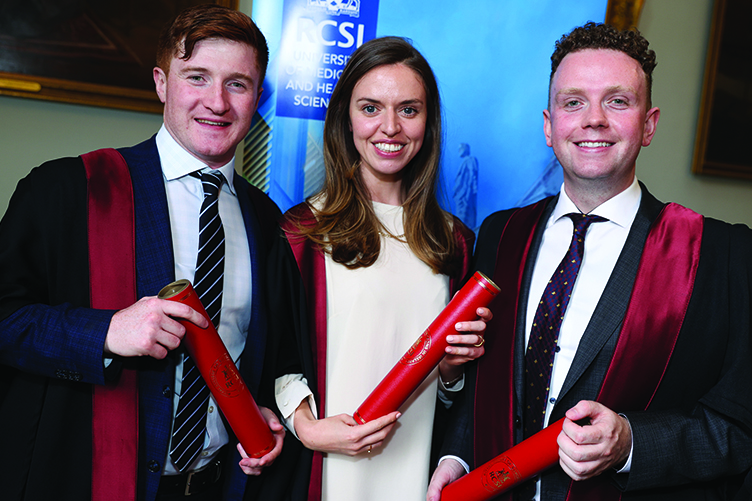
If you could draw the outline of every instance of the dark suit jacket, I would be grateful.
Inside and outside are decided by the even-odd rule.
[[[647,411],[637,413],[632,409],[612,409],[627,415],[632,426],[634,450],[631,474],[606,473],[624,492],[623,499],[723,499],[735,491],[740,480],[738,476],[752,465],[752,353],[750,347],[750,301],[752,297],[752,232],[745,226],[728,224],[705,218],[700,261],[688,310],[666,373]],[[632,289],[644,243],[651,226],[663,207],[643,186],[642,202],[620,257],[582,339],[550,419],[553,423],[580,400],[595,400],[611,360]],[[524,323],[530,281],[545,223],[556,202],[555,198],[549,200],[538,226],[526,261],[518,306],[515,337],[513,381],[499,381],[501,385],[512,384],[514,392],[515,444],[521,440],[521,402],[523,397]],[[456,417],[444,453],[461,456],[475,468],[472,449],[473,437],[488,437],[494,430],[473,429],[474,389],[471,385]],[[502,211],[488,217],[481,228],[476,249],[476,269],[493,276],[500,235],[512,211]],[[542,501],[564,500],[571,480],[557,465],[542,474]],[[493,363],[494,351],[490,348],[478,363]],[[471,365],[468,380],[474,385],[475,367]],[[487,336],[494,335],[493,321],[489,326]],[[655,287],[671,287],[671,284],[656,283]]]
[[[4,441],[5,454],[0,454],[4,499],[59,499],[84,500],[90,497],[91,459],[91,385],[117,378],[123,363],[138,368],[140,409],[138,499],[153,500],[167,453],[172,417],[175,353],[160,361],[148,357],[126,360],[117,358],[105,372],[102,361],[104,340],[113,311],[89,310],[88,268],[86,230],[86,180],[81,158],[67,158],[45,163],[20,181],[0,226],[0,390],[0,429],[13,430]],[[129,165],[133,185],[136,228],[136,262],[138,297],[153,295],[175,278],[167,199],[155,142],[153,138],[136,146],[120,150]],[[267,311],[263,297],[265,286],[264,264],[280,212],[271,200],[236,175],[235,185],[249,240],[253,293],[251,323],[241,365],[242,375],[254,394],[258,394],[265,348]],[[226,486],[227,499],[242,499],[247,479],[237,465],[240,458],[231,443],[230,472]],[[273,389],[261,393],[270,395]]]

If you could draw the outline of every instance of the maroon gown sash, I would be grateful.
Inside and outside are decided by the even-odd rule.
[[[661,382],[677,340],[691,296],[699,260],[703,226],[703,216],[676,204],[667,204],[652,225],[644,247],[630,301],[611,362],[596,400],[618,412],[647,409]],[[492,331],[487,335],[486,356],[479,360],[475,402],[475,463],[482,464],[514,446],[513,380],[514,346],[517,312],[520,307],[519,298],[522,276],[534,233],[546,203],[540,202],[516,211],[510,217],[500,238],[493,280],[498,284],[507,284],[496,299]],[[571,483],[567,500],[617,501],[622,495],[605,475],[588,481]],[[672,283],[670,288],[653,287],[654,283]],[[511,493],[507,493],[500,499],[511,499]]]
[[[497,252],[496,264],[492,280],[502,289],[491,305],[494,317],[487,327],[485,355],[478,359],[474,420],[474,460],[476,465],[481,465],[514,446],[514,398],[512,389],[516,322],[520,289],[522,282],[525,261],[532,243],[534,231],[545,209],[545,200],[531,206],[515,211],[508,220],[502,232]]]
[[[668,203],[652,226],[644,247],[629,305],[611,362],[596,400],[611,409],[620,412],[648,409],[664,375],[680,333],[692,293],[699,262],[704,220],[702,216],[678,204]],[[571,483],[567,500],[618,501],[622,494],[604,475],[588,481]],[[655,284],[671,284],[671,287],[655,287]]]
[[[135,261],[135,229],[132,185],[127,163],[115,149],[103,149],[81,155],[86,170],[88,197],[88,239],[91,307],[97,309],[121,309],[131,305],[137,300]],[[92,412],[92,501],[132,501],[136,499],[138,448],[138,407],[137,374],[135,370],[123,369],[118,381],[94,386]]]
[[[308,304],[308,318],[312,320],[310,327],[311,346],[313,351],[313,361],[316,373],[316,385],[318,396],[318,416],[321,420],[325,417],[327,328],[326,321],[326,279],[324,255],[315,246],[310,239],[297,234],[295,223],[286,217],[281,226],[287,237],[299,268]],[[311,471],[311,477],[308,494],[308,501],[320,501],[322,494],[323,468],[323,453],[314,450]],[[293,209],[294,213],[293,218],[303,226],[312,226],[315,222],[315,217],[307,205],[300,205]]]

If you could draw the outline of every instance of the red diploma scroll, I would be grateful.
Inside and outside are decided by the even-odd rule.
[[[479,467],[444,488],[441,497],[441,501],[485,501],[493,498],[556,464],[559,460],[557,438],[561,431],[564,417],[544,429]]]
[[[500,290],[493,282],[480,272],[476,272],[439,315],[372,392],[354,413],[354,418],[362,424],[397,410],[440,362],[448,345],[446,337],[451,334],[456,334],[455,326],[456,322],[475,320],[477,307],[486,307]]]
[[[258,458],[272,450],[274,446],[274,439],[268,426],[228,352],[208,316],[189,280],[179,280],[164,287],[158,294],[159,298],[186,304],[197,311],[209,320],[209,328],[201,329],[190,321],[178,319],[182,325],[187,328],[183,343],[194,362],[226,419],[249,457]]]

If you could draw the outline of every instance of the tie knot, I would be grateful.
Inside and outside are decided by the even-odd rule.
[[[219,191],[224,180],[223,174],[218,170],[213,170],[211,171],[205,171],[200,173],[200,177],[205,195],[212,194],[216,195]]]
[[[600,216],[595,215],[591,215],[579,213],[571,213],[566,215],[573,220],[574,228],[574,232],[584,234],[591,223],[598,222],[604,222],[608,220]]]

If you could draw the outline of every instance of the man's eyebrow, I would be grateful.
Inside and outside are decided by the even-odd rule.
[[[202,73],[208,73],[211,71],[207,68],[202,66],[189,66],[180,70],[180,74],[195,72]],[[249,75],[241,72],[235,72],[229,75],[229,79],[238,79],[245,80],[249,82],[253,82],[253,78]]]
[[[619,85],[614,85],[604,89],[603,92],[608,94],[618,92],[625,92],[636,93],[636,90],[631,87],[627,86]],[[555,95],[565,95],[582,94],[586,92],[585,88],[573,87],[570,87],[559,90]]]

